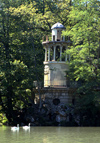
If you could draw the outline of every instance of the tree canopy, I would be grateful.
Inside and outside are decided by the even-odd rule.
[[[43,69],[44,51],[42,45],[42,37],[46,35],[51,35],[51,26],[57,22],[61,22],[66,28],[66,30],[63,34],[69,37],[72,43],[68,48],[66,52],[71,56],[69,64],[69,70],[66,76],[69,76],[70,80],[80,82],[80,86],[77,91],[79,95],[83,95],[84,99],[89,102],[84,105],[90,104],[90,102],[96,102],[99,95],[99,91],[95,93],[100,86],[100,1],[98,0],[62,0],[63,1],[55,0],[1,0],[0,5],[0,62],[0,98],[1,112],[5,113],[10,123],[15,122],[15,111],[28,106],[30,102],[34,104],[32,97],[34,98],[33,87],[33,81],[38,80],[43,80]]]

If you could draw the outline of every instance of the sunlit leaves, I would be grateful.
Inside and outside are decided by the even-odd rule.
[[[70,36],[71,41],[73,41],[73,46],[68,49],[66,53],[71,55],[71,59],[69,65],[72,70],[73,70],[72,74],[74,74],[74,79],[79,80],[83,80],[88,81],[93,79],[93,80],[97,78],[97,75],[99,75],[100,62],[99,60],[100,56],[99,51],[100,47],[99,42],[100,33],[99,24],[99,13],[97,9],[97,3],[93,1],[85,1],[81,0],[81,1],[76,0],[75,2],[74,0],[74,5],[72,6],[72,10],[70,11],[70,15],[68,16],[71,24],[72,24],[72,27],[70,27],[69,31],[63,32],[64,35]],[[99,80],[98,78],[97,80]]]

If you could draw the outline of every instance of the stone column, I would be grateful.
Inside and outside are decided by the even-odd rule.
[[[55,60],[56,54],[56,46],[54,46],[54,51],[53,55],[54,54],[53,59],[55,62],[56,58]]]
[[[50,61],[50,47],[48,47],[48,61]]]
[[[60,61],[62,61],[62,45],[60,48]]]
[[[48,41],[48,36],[46,34],[46,41]]]
[[[47,61],[47,48],[45,46],[45,61]]]
[[[65,41],[65,36],[63,36],[63,41]]]
[[[65,54],[65,61],[67,61],[67,54]],[[67,47],[66,45],[66,49],[67,51]]]

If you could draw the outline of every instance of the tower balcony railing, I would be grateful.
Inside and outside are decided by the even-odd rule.
[[[63,87],[76,88],[78,88],[80,86],[76,81],[72,81],[70,82],[66,80],[54,81],[53,81],[48,80],[44,81],[44,87],[60,87],[58,88]]]
[[[59,80],[52,80],[54,81],[50,80],[45,80],[44,83],[44,87],[67,87],[67,81],[66,80],[62,80],[58,81]]]
[[[54,81],[48,80],[44,80],[46,81],[42,81],[36,82],[38,81],[33,81],[33,86],[36,88],[51,87],[53,87],[60,88],[65,87],[68,88],[66,87],[71,88],[77,88],[81,86],[78,82],[74,81],[70,81],[70,82],[66,80]]]
[[[43,42],[50,41],[58,41],[56,42],[61,41],[69,41],[69,40],[64,38],[64,36],[63,36],[60,38],[55,39],[54,37],[49,37],[46,35],[47,36],[43,36],[42,39]]]
[[[67,41],[65,42],[70,43],[71,42],[69,37],[65,37],[65,39],[63,35],[60,39],[58,39],[60,38],[56,39],[51,36],[45,35],[47,36],[43,36],[42,38],[42,42],[53,41],[58,41],[56,42],[60,41],[64,41],[62,42]]]

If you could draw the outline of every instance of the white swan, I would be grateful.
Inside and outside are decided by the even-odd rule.
[[[16,126],[12,127],[11,128],[12,131],[18,131],[19,129],[19,125],[18,123],[16,128]]]
[[[26,130],[30,129],[30,124],[29,122],[28,126],[23,126],[23,129]]]

